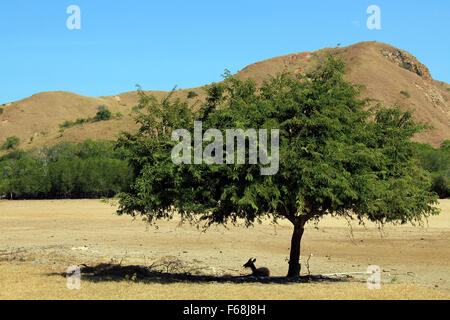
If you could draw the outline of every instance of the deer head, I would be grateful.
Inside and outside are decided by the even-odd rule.
[[[250,267],[254,266],[255,261],[256,263],[256,257],[255,259],[251,258],[250,258],[247,263],[242,266],[245,268],[252,268]]]

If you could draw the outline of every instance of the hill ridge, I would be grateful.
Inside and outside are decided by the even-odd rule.
[[[306,74],[315,69],[328,53],[341,57],[346,64],[346,80],[366,86],[362,95],[383,101],[387,105],[400,105],[404,108],[414,110],[416,119],[426,122],[434,126],[436,130],[419,134],[416,140],[438,146],[445,140],[450,138],[450,110],[449,106],[450,96],[450,85],[442,81],[434,80],[428,68],[409,52],[384,43],[373,41],[365,41],[345,47],[328,47],[311,52],[301,52],[283,55],[256,62],[245,67],[234,75],[242,79],[252,78],[259,82],[282,71],[286,71],[296,74]],[[60,91],[49,91],[35,94],[27,98],[0,106],[3,110],[0,114],[0,144],[10,136],[19,136],[23,149],[31,149],[66,141],[80,142],[87,138],[96,139],[102,138],[115,139],[122,130],[135,130],[136,126],[129,114],[138,101],[137,91],[130,91],[110,96],[90,97],[72,92]],[[106,105],[113,113],[120,112],[125,116],[121,119],[78,126],[60,132],[59,124],[67,120],[73,121],[79,118],[93,117],[99,105]],[[174,97],[186,100],[192,105],[197,101],[205,98],[204,86],[174,91]],[[145,91],[160,97],[166,95],[168,91]],[[194,91],[199,95],[194,99],[187,99],[188,91]]]

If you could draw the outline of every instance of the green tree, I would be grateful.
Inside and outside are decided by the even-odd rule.
[[[413,122],[410,112],[403,112],[396,108],[371,107],[368,99],[359,99],[361,87],[347,82],[343,79],[344,63],[330,56],[326,63],[307,78],[280,74],[259,86],[251,80],[243,81],[226,74],[225,82],[208,87],[206,101],[199,114],[193,114],[186,105],[168,97],[160,102],[140,92],[140,104],[146,108],[136,119],[141,129],[135,134],[125,133],[119,138],[118,145],[128,150],[129,161],[134,170],[135,178],[129,192],[121,193],[118,214],[142,215],[145,220],[152,223],[159,219],[171,219],[177,211],[184,220],[203,221],[206,226],[242,220],[249,225],[268,217],[276,221],[281,218],[289,220],[294,228],[291,244],[288,277],[297,277],[300,273],[300,246],[306,223],[312,220],[318,220],[327,215],[394,224],[415,223],[439,212],[436,208],[437,195],[430,191],[430,177],[414,160],[414,146],[410,139],[413,135],[427,127]],[[175,164],[171,161],[171,151],[176,143],[171,140],[172,130],[182,128],[193,132],[193,119],[202,119],[204,128],[217,128],[223,132],[228,128],[280,129],[280,168],[278,174],[271,176],[261,176],[260,170],[263,165],[237,164],[232,165],[208,164],[195,165]]]
[[[95,116],[93,120],[94,122],[103,121],[111,120],[112,114],[108,109],[106,106],[102,105],[98,107],[98,111]]]
[[[12,200],[13,195],[20,197],[37,197],[48,192],[50,187],[48,179],[47,180],[45,169],[42,165],[39,160],[28,154],[23,154],[18,158],[14,158],[12,157],[6,160],[0,162],[0,175],[1,179],[0,188],[0,193],[9,194]]]

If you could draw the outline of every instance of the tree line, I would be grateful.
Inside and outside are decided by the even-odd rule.
[[[15,150],[8,154],[0,157],[0,197],[16,199],[65,198],[94,198],[110,196],[114,196],[118,193],[126,191],[132,180],[132,173],[127,163],[125,152],[122,148],[114,149],[115,141],[97,141],[87,140],[80,144],[64,142],[49,148],[43,148],[39,153]],[[436,192],[440,198],[450,198],[450,140],[446,140],[439,148],[433,148],[430,144],[416,143],[415,156],[423,169],[430,173],[432,181],[432,191]],[[9,140],[3,147],[7,150],[6,144],[12,144]]]
[[[428,144],[424,144],[416,143],[416,156],[423,168],[429,172],[430,172],[432,180],[432,190],[438,194],[440,198],[450,198],[450,140],[446,140],[441,144],[440,148],[434,148]]]
[[[114,196],[118,193],[126,191],[132,180],[132,173],[127,163],[125,152],[122,148],[114,149],[115,141],[97,141],[87,140],[80,144],[64,142],[54,146],[44,148],[37,153],[14,150],[10,153],[0,157],[0,197],[16,199],[63,198],[94,198],[110,196]],[[445,140],[439,148],[433,148],[430,144],[415,143],[415,156],[422,168],[430,173],[432,181],[431,190],[437,193],[440,198],[450,198],[450,140]],[[10,137],[1,149],[14,149],[18,143]]]
[[[16,149],[0,158],[0,197],[11,199],[28,199],[91,198],[111,197],[128,189],[133,177],[133,173],[126,159],[126,154],[124,148],[115,148],[115,143],[111,141],[97,141],[87,140],[82,143],[76,144],[68,142],[64,142],[51,147],[45,147],[37,152],[27,152]]]

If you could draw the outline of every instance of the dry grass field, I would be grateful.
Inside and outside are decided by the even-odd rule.
[[[353,223],[351,229],[345,221],[328,218],[315,225],[309,224],[302,243],[302,275],[307,273],[306,258],[313,253],[308,265],[313,275],[340,272],[365,272],[369,265],[379,265],[382,270],[382,286],[380,290],[369,290],[366,285],[367,275],[301,283],[269,283],[245,281],[241,283],[222,281],[227,275],[237,276],[249,273],[241,267],[251,257],[257,257],[256,266],[269,266],[274,276],[286,275],[290,240],[292,228],[286,221],[276,226],[269,222],[247,229],[241,226],[213,227],[206,232],[189,225],[180,225],[178,221],[161,222],[158,228],[148,226],[138,219],[114,216],[115,208],[111,203],[104,203],[98,200],[59,200],[55,201],[0,201],[0,299],[450,299],[450,200],[441,200],[442,215],[431,218],[426,226],[415,226],[386,227],[382,230],[369,223],[364,227]],[[82,275],[80,290],[67,290],[64,272],[69,265],[95,266],[100,263],[120,264],[125,269],[130,265],[160,266],[163,276],[132,279],[132,275],[90,277]],[[199,278],[177,279],[170,276],[187,272]],[[206,275],[218,277],[207,280],[201,277]]]

